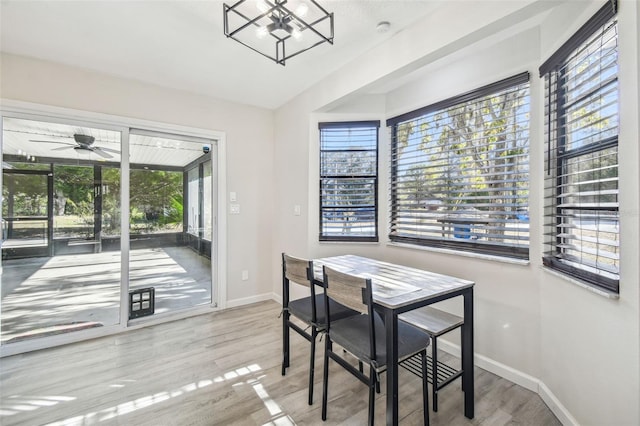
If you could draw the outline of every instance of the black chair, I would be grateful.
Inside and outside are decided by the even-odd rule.
[[[309,393],[308,402],[310,406],[313,402],[313,389],[316,337],[326,329],[325,310],[325,301],[323,293],[316,294],[313,273],[313,262],[308,260],[290,256],[282,253],[283,281],[283,352],[282,373],[283,377],[290,364],[290,328],[295,331],[311,343],[309,374]],[[290,301],[290,282],[305,286],[309,289],[310,296]],[[358,313],[336,303],[331,303],[331,313],[338,318],[344,318]],[[298,319],[304,326],[292,321],[292,316]],[[310,328],[310,333],[305,330]]]
[[[375,390],[379,383],[379,374],[386,370],[387,359],[385,326],[379,314],[374,311],[371,280],[339,272],[325,266],[323,271],[324,275],[326,316],[328,320],[325,344],[323,386],[322,419],[326,421],[327,413],[329,359],[333,360],[344,368],[369,387],[369,401],[368,424],[373,426],[375,406]],[[427,377],[427,359],[426,350],[430,342],[430,336],[417,327],[398,321],[398,358],[400,362],[416,354],[420,354],[422,365],[422,376],[424,424],[429,425]],[[350,363],[337,352],[332,351],[334,342],[352,355],[360,362],[369,365],[369,376],[365,375],[363,371]],[[331,301],[348,307],[360,313],[360,315],[343,318],[336,318],[332,309]]]

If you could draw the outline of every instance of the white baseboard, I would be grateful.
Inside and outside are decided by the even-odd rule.
[[[229,300],[227,300],[226,304],[226,308],[233,308],[241,306],[273,299],[273,293],[267,293],[244,298]]]
[[[482,355],[476,354],[474,358],[474,365],[479,367],[512,382],[536,393],[540,396],[543,401],[564,426],[578,426],[579,424],[567,409],[545,384],[538,379],[532,376],[508,366]],[[461,357],[461,351],[460,346],[438,339],[438,348],[457,357]]]
[[[537,378],[501,363],[483,355],[476,354],[474,358],[474,365],[479,367],[536,393],[540,396],[543,401],[564,426],[580,426],[577,421],[545,384]],[[280,304],[282,303],[282,296],[275,293],[269,293],[247,298],[237,299],[227,302],[227,307],[235,307],[257,302],[268,300],[272,300]],[[439,349],[459,358],[461,355],[461,349],[459,345],[453,344],[439,338],[438,345]]]
[[[543,382],[539,382],[539,391],[538,393],[541,398],[549,408],[556,416],[563,425],[568,426],[579,426],[578,422]]]

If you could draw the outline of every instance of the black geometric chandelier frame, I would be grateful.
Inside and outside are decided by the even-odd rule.
[[[286,61],[312,48],[324,43],[333,44],[334,34],[334,18],[333,13],[329,13],[314,0],[241,0],[231,6],[224,4],[224,32],[227,37],[233,39],[260,54],[284,66]]]

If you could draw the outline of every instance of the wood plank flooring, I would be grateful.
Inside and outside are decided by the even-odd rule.
[[[281,376],[281,333],[280,305],[270,301],[136,330],[118,335],[0,359],[0,425],[76,425],[99,424],[138,425],[322,425],[320,413],[322,389],[322,343],[318,345],[316,368],[314,405],[307,406],[308,342],[292,332],[292,360],[286,376]],[[560,425],[556,418],[536,394],[476,367],[476,418],[470,421],[463,416],[463,401],[459,380],[440,392],[438,413],[430,413],[433,425]],[[330,368],[328,419],[326,425],[364,425],[367,418],[367,388],[333,362]],[[421,385],[419,378],[400,368],[400,413],[402,425],[419,425],[422,421]],[[385,421],[385,380],[383,375],[382,392],[376,400],[376,424],[383,425]],[[454,363],[459,361],[443,353],[440,359]]]

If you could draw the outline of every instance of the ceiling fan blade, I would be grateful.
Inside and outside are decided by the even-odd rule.
[[[50,138],[63,139],[73,139],[73,136],[67,135],[46,134],[45,134],[41,133],[42,134],[38,134],[38,136],[42,136]],[[19,131],[17,131],[20,133],[23,133]]]
[[[91,151],[95,152],[98,155],[104,158],[109,159],[113,158],[113,156],[112,156],[103,150],[102,148],[97,147]]]
[[[104,147],[97,147],[95,148],[101,150],[105,152],[109,152],[117,154],[120,154],[120,151],[115,149]]]
[[[66,146],[59,147],[51,149],[51,151],[59,151],[64,150],[73,149],[73,145],[69,144],[65,144]]]
[[[30,140],[30,142],[43,143],[59,144],[64,145],[72,146],[76,146],[76,144],[74,143],[62,142],[46,140]]]

